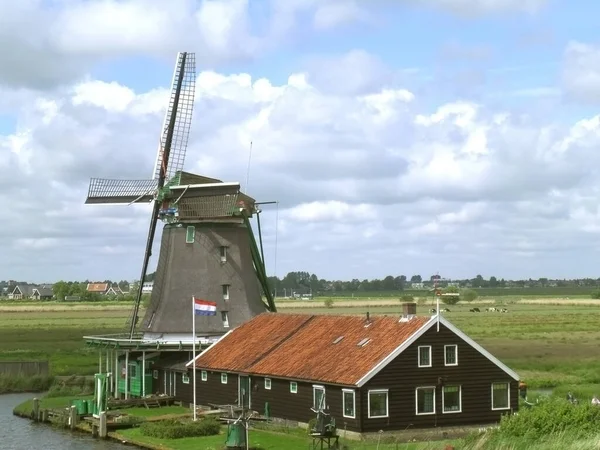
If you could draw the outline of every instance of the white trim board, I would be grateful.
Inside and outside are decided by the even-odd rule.
[[[383,359],[355,384],[359,387],[363,386],[410,346],[426,332],[439,322],[460,338],[516,381],[520,380],[519,375],[482,347],[442,316],[434,315],[429,321],[424,324],[421,328]]]
[[[195,359],[192,360],[186,364],[186,367],[190,367],[192,365],[197,361],[199,357],[203,355],[207,352],[217,344],[228,335],[234,331],[234,329],[232,329],[225,333],[220,339],[213,343],[207,348],[204,351],[198,352]],[[197,351],[199,350],[197,347]]]

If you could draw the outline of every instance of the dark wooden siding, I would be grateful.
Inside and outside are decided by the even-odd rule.
[[[381,430],[403,430],[403,429],[492,423],[498,421],[501,415],[509,411],[492,411],[491,406],[491,383],[496,382],[510,382],[510,403],[513,410],[518,409],[518,382],[441,324],[439,332],[433,327],[360,389],[361,402],[364,406],[361,416],[363,433]],[[462,413],[442,413],[442,387],[436,387],[436,415],[416,415],[415,388],[438,385],[438,377],[445,377],[444,384],[449,385],[460,385],[462,390]],[[373,389],[389,389],[389,417],[380,419],[368,419],[368,391]],[[417,351],[419,345],[432,345],[432,367],[418,368]],[[444,366],[444,345],[458,344],[458,366]]]
[[[227,384],[221,383],[221,372],[207,371],[207,381],[201,381],[201,370],[197,370],[196,377],[196,402],[198,405],[221,404],[237,404],[238,394],[238,378],[236,374],[229,373],[227,379]],[[192,394],[193,390],[190,390],[189,402],[192,402],[193,396]],[[192,386],[192,379],[189,384]]]
[[[271,417],[306,423],[316,416],[311,409],[313,405],[313,384],[325,387],[326,395],[326,403],[329,408],[329,412],[336,420],[338,427],[354,431],[359,431],[360,409],[360,396],[357,388],[355,392],[356,412],[356,419],[343,417],[342,391],[344,387],[298,381],[298,393],[290,393],[290,380],[271,378],[271,390],[265,389],[265,378],[251,376],[251,408],[264,415],[267,402],[268,403]],[[227,385],[221,383],[221,372],[207,372],[207,381],[201,381],[201,370],[198,370],[196,375],[197,391],[197,404],[201,405],[220,404],[237,404],[238,398],[238,375],[229,373]],[[192,380],[190,378],[190,384],[177,387],[177,397],[186,404],[192,402],[193,396]]]

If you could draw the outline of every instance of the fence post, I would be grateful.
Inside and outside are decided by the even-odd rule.
[[[77,422],[77,418],[78,418],[76,406],[71,406],[69,412],[70,416],[69,414],[70,427],[73,431],[75,429]]]
[[[33,401],[33,417],[34,421],[38,421],[39,419],[39,410],[40,402],[38,398],[34,398]]]
[[[107,436],[107,421],[106,412],[102,411],[99,415],[99,437],[102,438],[106,438]]]

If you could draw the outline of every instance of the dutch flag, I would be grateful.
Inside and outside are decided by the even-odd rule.
[[[216,315],[216,310],[217,306],[216,302],[213,302],[205,300],[194,298],[194,309],[195,315]]]

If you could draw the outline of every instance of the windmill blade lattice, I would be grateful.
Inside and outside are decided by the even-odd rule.
[[[138,202],[149,202],[153,200],[157,186],[157,180],[125,180],[113,179],[91,178],[87,198],[85,203],[90,204],[120,204]]]
[[[191,125],[195,93],[196,76],[195,53],[179,53],[174,72],[170,99],[164,122],[153,176],[157,180],[160,176],[161,166],[166,163],[164,174],[166,179],[170,179],[177,172],[183,170]],[[164,161],[164,154],[169,126],[175,109],[174,105],[180,79],[182,84],[179,93],[172,139],[168,156],[168,161]]]

